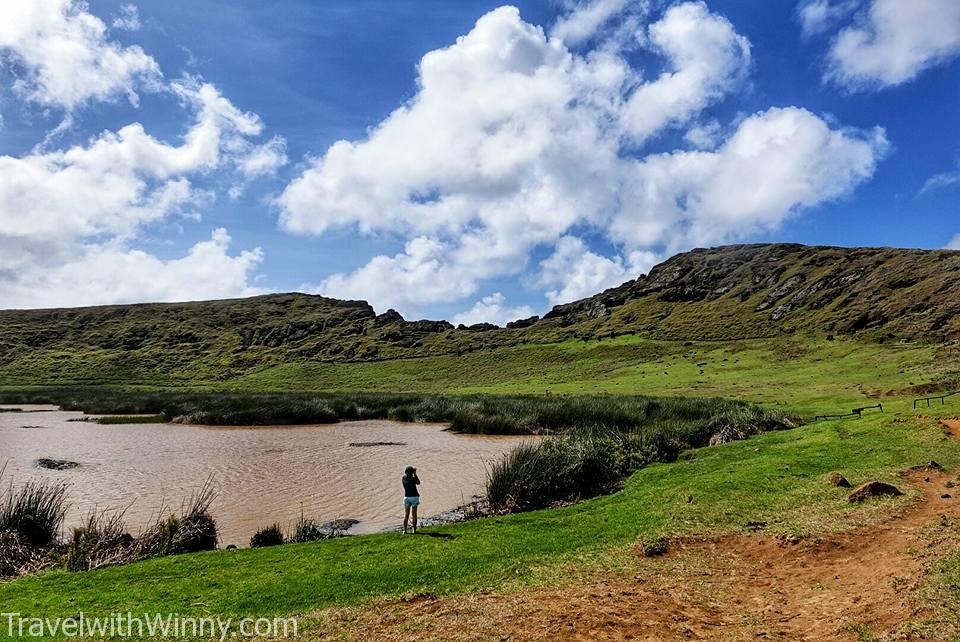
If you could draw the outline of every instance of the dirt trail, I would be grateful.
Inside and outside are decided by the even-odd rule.
[[[945,427],[948,433],[955,438],[960,439],[960,419],[945,419],[941,420],[941,424]]]
[[[614,575],[543,589],[530,589],[510,594],[486,593],[444,598],[425,597],[387,602],[374,609],[350,609],[330,612],[329,628],[318,633],[319,639],[377,640],[437,639],[442,640],[743,640],[750,639],[804,641],[860,639],[848,626],[862,625],[878,636],[892,636],[903,622],[926,616],[912,592],[924,582],[923,559],[940,554],[929,530],[951,518],[960,518],[960,499],[944,498],[944,482],[954,476],[932,471],[912,471],[903,482],[922,490],[922,498],[882,523],[792,545],[765,535],[737,535],[706,542],[677,544],[666,559],[643,561],[639,573],[631,578]]]

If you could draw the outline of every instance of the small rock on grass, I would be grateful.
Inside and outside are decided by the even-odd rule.
[[[851,487],[850,482],[840,473],[835,471],[828,474],[826,478],[829,483],[836,487],[840,487],[847,488]]]
[[[871,481],[860,485],[850,493],[848,498],[850,502],[860,502],[866,499],[883,496],[900,496],[904,494],[896,487],[890,484],[879,481]]]

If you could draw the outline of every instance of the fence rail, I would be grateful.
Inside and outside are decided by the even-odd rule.
[[[849,418],[853,417],[862,418],[863,412],[872,409],[878,409],[882,413],[884,412],[882,404],[878,404],[874,405],[861,407],[852,409],[850,413],[843,414],[823,415],[819,415],[814,418],[814,421],[838,419]]]
[[[916,399],[913,402],[913,408],[916,410],[922,403],[926,402],[926,407],[930,407],[932,401],[937,400],[941,400],[941,405],[945,405],[945,399],[956,395],[960,394],[960,391],[954,391],[946,394]]]

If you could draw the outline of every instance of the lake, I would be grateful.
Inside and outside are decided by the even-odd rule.
[[[211,475],[217,496],[212,507],[223,545],[246,546],[256,529],[276,522],[289,531],[301,514],[323,522],[341,517],[360,520],[350,533],[374,532],[399,525],[403,519],[401,478],[406,465],[415,465],[422,481],[420,517],[446,512],[482,493],[487,468],[523,438],[459,435],[445,430],[445,425],[368,420],[326,425],[262,427],[215,427],[169,424],[104,425],[68,420],[81,418],[85,415],[45,406],[4,406],[22,408],[28,412],[0,412],[0,466],[7,465],[2,483],[18,485],[33,478],[68,482],[71,505],[66,526],[77,526],[93,509],[125,509],[127,525],[134,534],[153,521],[159,510],[178,509]],[[78,462],[81,466],[67,470],[45,470],[34,465],[40,457]],[[368,445],[388,441],[396,445]]]

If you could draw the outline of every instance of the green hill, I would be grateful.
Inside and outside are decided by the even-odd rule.
[[[367,302],[337,300],[302,294],[281,294],[221,301],[0,312],[0,385],[133,382],[165,384],[212,384],[230,382],[283,366],[323,372],[325,365],[379,362],[421,357],[462,356],[498,348],[633,335],[651,340],[702,341],[772,338],[800,334],[850,336],[875,341],[945,342],[960,337],[960,252],[862,248],[854,249],[774,244],[729,246],[680,254],[655,267],[649,274],[586,299],[556,307],[543,317],[519,320],[502,329],[485,324],[457,328],[445,321],[408,321],[392,310],[378,316]]]

